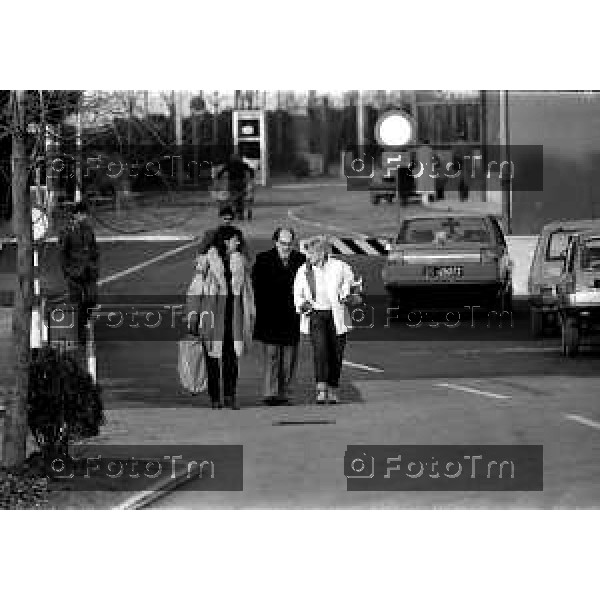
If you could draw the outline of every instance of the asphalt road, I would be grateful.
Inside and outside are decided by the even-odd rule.
[[[405,321],[356,331],[349,338],[344,369],[343,406],[325,408],[318,416],[335,423],[294,427],[273,427],[278,413],[260,406],[260,348],[256,347],[241,363],[239,394],[242,411],[221,413],[219,425],[209,420],[197,424],[203,439],[245,444],[245,492],[175,492],[157,503],[154,508],[279,506],[284,507],[380,506],[385,507],[517,507],[521,508],[590,507],[600,506],[600,408],[597,401],[599,349],[591,348],[573,361],[561,357],[557,336],[535,341],[528,336],[526,314],[515,313],[513,325],[474,319],[468,310],[458,327],[433,326],[438,316],[432,315],[417,328]],[[347,492],[340,461],[347,444],[544,444],[544,492],[417,492],[405,493]],[[98,379],[105,387],[107,408],[138,407],[142,410],[152,407],[194,408],[208,406],[206,397],[191,398],[180,391],[176,373],[177,348],[175,340],[134,342],[124,339],[98,342]],[[183,294],[193,273],[194,247],[106,284],[101,293],[138,297]],[[129,244],[126,250],[120,245],[105,245],[103,267],[105,276],[165,251],[176,245]],[[306,415],[303,401],[312,391],[310,353],[303,344],[296,406],[286,410],[283,417],[302,422]],[[348,259],[365,277],[369,296],[376,304],[382,296],[378,257],[352,257]],[[268,248],[268,241],[249,239],[255,252]]]
[[[556,508],[596,507],[600,506],[600,407],[597,401],[599,350],[592,347],[572,361],[560,356],[558,336],[533,341],[528,335],[526,314],[515,313],[513,324],[491,322],[463,311],[458,327],[447,327],[440,315],[427,315],[417,328],[413,322],[395,322],[384,328],[386,314],[379,275],[379,257],[349,257],[349,261],[364,275],[377,326],[356,330],[349,339],[343,376],[342,406],[304,408],[303,401],[312,391],[310,354],[305,344],[302,348],[296,407],[268,409],[260,405],[260,347],[242,360],[239,390],[242,411],[212,413],[204,396],[193,398],[182,392],[177,381],[177,339],[148,340],[120,332],[118,340],[106,335],[97,342],[98,380],[104,388],[107,409],[139,408],[141,412],[156,408],[178,408],[177,415],[190,411],[199,422],[190,424],[204,443],[244,443],[244,492],[185,492],[185,487],[160,500],[152,508],[265,507],[345,507]],[[347,492],[342,460],[347,444],[544,444],[544,492]],[[101,298],[121,297],[134,302],[183,295],[193,274],[194,246],[131,273],[130,268],[183,244],[179,243],[129,242],[102,244],[101,278],[114,277],[101,287]],[[249,239],[254,252],[268,248],[270,241]],[[176,444],[179,432],[165,421],[164,430]],[[276,427],[278,419],[293,421],[297,427]],[[56,263],[50,248],[44,258],[48,266]],[[52,281],[52,267],[46,273]],[[310,424],[316,418],[323,424]]]

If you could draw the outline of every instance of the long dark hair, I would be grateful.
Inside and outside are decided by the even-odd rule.
[[[240,240],[239,250],[244,256],[248,257],[246,243],[242,231],[236,227],[228,225],[219,227],[215,234],[211,245],[215,247],[220,257],[224,260],[227,256],[227,247],[226,242],[235,236]]]

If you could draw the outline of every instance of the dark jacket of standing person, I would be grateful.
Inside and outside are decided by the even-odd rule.
[[[287,267],[283,263],[275,247],[268,251],[258,254],[252,273],[256,306],[256,321],[254,333],[254,339],[270,344],[294,345],[298,344],[300,335],[299,330],[300,318],[294,305],[293,290],[293,284],[297,271],[305,261],[304,255],[296,250],[292,250],[289,257]]]
[[[233,155],[219,171],[217,174],[217,179],[221,179],[226,172],[227,174],[231,185],[236,188],[240,188],[245,187],[246,181],[246,177],[254,177],[254,171],[239,155]]]
[[[86,207],[81,204],[75,208],[72,219],[61,233],[60,239],[61,263],[62,270],[67,284],[69,302],[77,308],[77,333],[80,344],[86,343],[85,327],[88,319],[88,312],[97,302],[98,253],[95,235],[92,227],[86,219]]]
[[[81,220],[77,217],[66,226],[62,233],[60,242],[61,252],[61,265],[66,279],[83,284],[98,278],[98,254],[96,240],[93,229],[87,220]]]

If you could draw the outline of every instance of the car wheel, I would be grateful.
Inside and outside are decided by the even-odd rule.
[[[503,293],[501,297],[501,310],[506,312],[512,313],[513,309],[513,301],[512,286],[508,285],[507,289]]]
[[[399,316],[402,309],[402,305],[400,299],[400,295],[394,292],[388,291],[387,308],[391,310],[393,308],[396,312],[390,314],[390,318],[396,318]]]
[[[543,333],[543,322],[544,320],[542,312],[532,306],[530,309],[530,319],[531,333],[533,337],[541,337]]]
[[[378,195],[373,195],[372,194],[371,199],[372,204],[377,205],[380,203],[381,197]]]
[[[394,195],[388,195],[387,194],[386,199],[388,203],[393,203],[394,199]]]
[[[577,355],[579,346],[579,327],[576,318],[566,316],[568,317],[563,318],[562,327],[562,350],[565,357],[571,358]]]

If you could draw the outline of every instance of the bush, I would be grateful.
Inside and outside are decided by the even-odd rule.
[[[28,425],[43,455],[58,452],[68,455],[68,447],[73,442],[98,435],[100,426],[105,422],[100,388],[74,357],[61,353],[49,346],[33,352],[29,375]]]
[[[22,468],[12,470],[4,469],[0,469],[0,510],[13,509],[35,509],[44,508],[48,501],[48,482],[43,473],[38,469],[31,469],[27,465]]]

